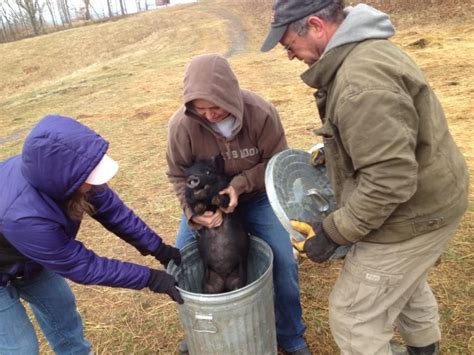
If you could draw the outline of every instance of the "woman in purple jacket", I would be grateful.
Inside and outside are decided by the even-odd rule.
[[[38,342],[34,329],[19,299],[28,302],[44,334],[56,354],[87,354],[91,352],[91,344],[84,338],[82,321],[76,309],[75,298],[64,277],[80,284],[119,287],[139,290],[147,287],[155,292],[166,293],[176,302],[182,303],[174,277],[162,271],[135,264],[98,256],[75,239],[84,212],[99,222],[107,229],[138,249],[142,255],[152,255],[165,266],[171,259],[179,265],[181,258],[178,249],[165,244],[159,236],[128,208],[105,183],[117,173],[118,165],[105,154],[109,143],[92,130],[71,118],[59,116],[45,116],[33,129],[26,140],[21,154],[0,163],[0,354],[38,354]]]

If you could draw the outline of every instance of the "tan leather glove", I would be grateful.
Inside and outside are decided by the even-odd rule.
[[[316,236],[316,234],[313,229],[310,225],[304,222],[293,220],[291,220],[290,223],[293,229],[298,232],[304,235],[305,236],[305,240],[301,241],[296,241],[296,240],[292,238],[292,243],[293,247],[299,251],[299,252],[304,253],[304,245],[309,238],[312,238]]]
[[[311,152],[310,159],[310,164],[314,166],[325,165],[325,158],[324,147],[322,147],[320,148],[315,150]]]

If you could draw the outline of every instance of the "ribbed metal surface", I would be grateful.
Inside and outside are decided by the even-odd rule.
[[[324,165],[314,166],[310,163],[310,153],[296,149],[287,149],[273,156],[267,165],[265,176],[265,184],[268,197],[273,211],[292,238],[302,242],[306,237],[291,227],[290,220],[296,220],[308,222],[322,222],[329,214],[337,209],[337,203]],[[344,258],[351,246],[339,246],[330,259]]]
[[[228,354],[245,354],[254,355],[277,354],[273,293],[273,282],[272,278],[273,256],[270,247],[263,241],[255,237],[251,237],[248,266],[248,285],[240,289],[228,293],[210,295],[202,294],[202,287],[203,267],[195,241],[182,250],[182,265],[178,267],[172,263],[168,266],[168,272],[177,278],[180,292],[185,304],[178,306],[183,327],[190,354],[213,354],[217,355]]]

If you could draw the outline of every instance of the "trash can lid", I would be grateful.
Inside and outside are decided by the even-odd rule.
[[[306,151],[294,149],[288,149],[279,153],[272,157],[267,166],[265,174],[265,185],[270,204],[276,215],[289,234],[298,241],[304,240],[304,236],[293,229],[290,224],[290,220],[310,221],[314,222],[321,221],[329,214],[337,208],[335,196],[326,173],[326,169],[324,165],[315,167],[310,162],[310,154]]]

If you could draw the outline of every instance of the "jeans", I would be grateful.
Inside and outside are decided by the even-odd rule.
[[[16,279],[6,286],[0,286],[0,354],[26,354],[31,355],[39,353],[38,340],[32,324],[20,299],[28,302],[39,325],[53,350],[57,354],[89,354],[91,350],[91,345],[88,340],[84,338],[82,320],[76,308],[75,297],[65,279],[54,273],[44,270],[37,276],[28,280]]]
[[[280,223],[269,203],[266,193],[262,193],[251,200],[239,203],[237,209],[241,216],[247,232],[267,242],[273,252],[274,257],[273,278],[275,297],[275,309],[277,340],[279,346],[288,351],[298,350],[306,346],[303,334],[306,328],[302,321],[302,310],[299,295],[299,287],[297,263],[294,257],[290,240],[287,232]],[[195,239],[195,232],[189,227],[183,215],[180,223],[176,242],[176,246],[181,249]]]

